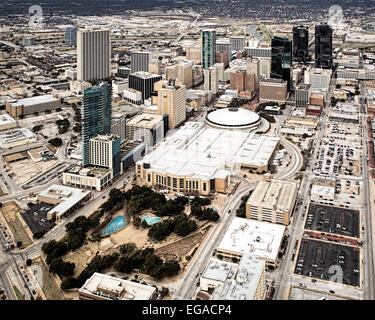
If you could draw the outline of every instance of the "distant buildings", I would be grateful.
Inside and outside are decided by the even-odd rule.
[[[113,277],[108,275],[95,272],[85,283],[79,290],[79,300],[120,300],[124,301],[129,300],[152,300],[156,298],[156,287],[145,285],[138,283]]]
[[[287,225],[289,224],[291,215],[294,209],[297,195],[297,183],[294,181],[290,181],[273,179],[273,180],[269,182],[260,180],[246,203],[246,218],[269,222]]]
[[[333,55],[332,57],[333,47],[332,40],[333,35],[332,28],[327,24],[315,25],[315,67],[329,69],[333,67]]]
[[[299,62],[303,62],[304,63],[308,61],[309,46],[308,45],[309,41],[308,36],[308,27],[302,26],[294,26],[293,29],[293,59]]]
[[[84,29],[79,29],[77,32],[77,80],[82,81],[103,80],[110,77],[111,73],[111,34],[110,30]]]
[[[112,98],[112,93],[111,84],[105,83],[101,83],[100,85],[91,87],[91,88],[84,91],[82,107],[82,165],[85,166],[90,163],[90,154],[89,150],[90,146],[90,139],[95,137],[100,134],[109,134],[111,130]]]
[[[5,113],[0,115],[0,131],[2,131],[12,129],[17,127],[17,123],[15,119],[14,119],[9,115]]]
[[[142,93],[142,100],[148,99],[151,97],[151,93],[155,90],[152,88],[154,87],[154,83],[159,81],[163,78],[159,75],[150,73],[148,72],[140,71],[129,75],[129,88],[134,89]]]
[[[204,69],[208,68],[214,65],[215,64],[216,52],[216,32],[213,30],[204,30],[201,32],[202,44],[202,60],[201,58],[203,70]]]
[[[131,73],[142,71],[148,72],[149,70],[150,52],[132,52],[131,55]]]
[[[67,27],[65,33],[65,40],[67,45],[72,46],[76,46],[77,44],[77,27]]]
[[[271,78],[277,79],[281,79],[287,81],[288,87],[288,91],[291,87],[291,77],[292,55],[292,41],[285,37],[272,37],[272,48],[271,71]]]

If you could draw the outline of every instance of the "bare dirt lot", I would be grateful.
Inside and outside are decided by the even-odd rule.
[[[14,202],[7,202],[2,205],[1,212],[9,227],[15,239],[15,242],[21,241],[22,243],[21,249],[26,248],[33,243],[32,239],[29,237],[21,221],[19,214],[20,207]]]

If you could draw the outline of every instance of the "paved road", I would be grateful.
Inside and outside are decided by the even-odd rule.
[[[208,261],[221,240],[230,224],[235,216],[236,209],[240,204],[241,197],[247,194],[251,190],[255,188],[255,183],[248,183],[248,184],[238,189],[235,195],[228,199],[225,206],[222,211],[220,220],[216,224],[214,228],[210,233],[203,245],[196,254],[195,259],[182,279],[176,282],[175,286],[169,289],[174,293],[172,300],[188,300],[192,299],[197,288],[195,285],[199,278],[195,275],[202,273]],[[230,214],[227,213],[231,210]]]

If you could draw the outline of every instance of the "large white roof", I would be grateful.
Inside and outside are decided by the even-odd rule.
[[[257,114],[249,110],[240,108],[235,108],[229,107],[231,108],[225,108],[213,111],[209,113],[206,117],[207,122],[210,124],[226,127],[231,127],[236,128],[247,127],[255,124],[260,121],[260,116]]]

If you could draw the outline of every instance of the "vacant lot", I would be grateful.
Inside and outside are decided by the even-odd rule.
[[[43,276],[42,288],[43,292],[47,299],[48,300],[64,300],[64,295],[63,295],[61,290],[57,284],[54,278],[54,277],[49,271],[47,266],[41,258],[39,258],[34,261],[34,263],[38,265],[42,268]]]
[[[1,211],[14,237],[16,243],[21,240],[22,244],[21,249],[26,248],[32,244],[33,242],[28,235],[25,230],[23,224],[22,224],[18,213],[20,209],[15,202],[8,202],[3,204]]]

